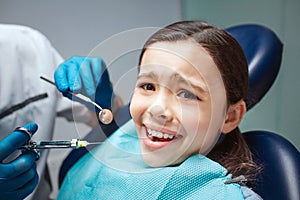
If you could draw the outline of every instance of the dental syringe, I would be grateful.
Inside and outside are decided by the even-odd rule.
[[[85,147],[89,145],[97,145],[103,143],[101,142],[89,142],[85,140],[77,139],[70,139],[72,140],[68,140],[62,141],[61,140],[55,141],[41,141],[38,143],[34,141],[29,141],[24,145],[19,148],[20,149],[34,150],[35,149],[52,149],[57,148],[55,149],[65,148],[69,148],[76,149],[81,147]]]

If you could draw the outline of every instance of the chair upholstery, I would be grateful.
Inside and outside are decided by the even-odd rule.
[[[263,170],[259,177],[257,183],[253,186],[253,190],[259,194],[265,199],[280,199],[289,200],[300,199],[299,191],[300,189],[300,155],[298,150],[288,141],[281,136],[271,132],[263,131],[251,131],[242,134],[254,155],[254,159],[263,166]],[[283,47],[281,42],[272,30],[260,25],[252,24],[240,25],[228,28],[227,30],[237,40],[244,50],[249,66],[249,92],[247,102],[248,110],[260,101],[272,85],[278,73],[280,67]],[[89,135],[93,138],[101,131],[108,135],[111,133],[125,122],[130,119],[128,104],[116,114],[114,123],[110,126],[102,125],[101,130],[96,126]],[[70,167],[83,155],[89,151],[84,148],[72,151],[63,163],[61,169],[59,176],[59,184],[61,184],[65,175]]]
[[[262,198],[268,200],[268,199],[277,200],[293,200],[300,199],[300,155],[298,150],[287,140],[281,136],[271,132],[265,131],[249,131],[249,132],[242,133],[253,154],[256,162],[262,165],[262,172],[259,176],[257,182],[253,187],[254,191],[261,195]]]
[[[261,165],[263,169],[256,183],[252,189],[259,194],[265,199],[279,200],[289,200],[300,199],[300,153],[289,141],[275,133],[257,130],[243,133],[243,135],[254,156],[255,161]],[[282,43],[273,31],[264,26],[253,24],[245,24],[228,28],[227,30],[239,43],[243,49],[247,59],[249,70],[249,86],[247,104],[248,110],[257,104],[267,92],[275,80],[280,68],[283,48]]]
[[[274,32],[266,27],[256,24],[245,24],[231,27],[226,30],[237,40],[244,51],[248,63],[249,75],[249,86],[247,104],[247,109],[250,110],[254,105],[260,101],[267,92],[272,85],[279,71],[282,55],[283,45]]]

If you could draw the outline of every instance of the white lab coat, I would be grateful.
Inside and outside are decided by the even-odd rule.
[[[37,123],[39,127],[37,132],[32,139],[36,141],[52,139],[55,122],[55,118],[59,112],[61,116],[72,117],[72,107],[73,103],[61,95],[54,86],[39,79],[41,75],[53,80],[53,76],[55,69],[63,60],[59,54],[52,46],[45,36],[39,32],[28,27],[14,25],[0,24],[0,113],[14,105],[18,104],[32,97],[45,93],[47,93],[48,97],[31,103],[0,119],[0,140],[11,133],[17,126],[21,126],[32,121]],[[45,169],[48,151],[44,151],[41,158],[37,163],[37,169],[40,177],[42,177]],[[89,121],[86,108],[76,104],[77,109],[77,114],[80,113],[82,119]]]

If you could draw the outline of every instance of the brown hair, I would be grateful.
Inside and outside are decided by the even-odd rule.
[[[155,33],[148,39],[143,48],[139,60],[140,65],[144,53],[151,44],[158,42],[167,42],[182,41],[192,39],[206,49],[216,64],[221,74],[225,86],[227,98],[227,104],[231,105],[236,103],[243,98],[246,102],[248,87],[248,68],[246,59],[242,49],[236,40],[224,30],[220,29],[202,21],[182,21],[170,25],[162,29]],[[224,136],[221,141],[217,144],[207,156],[224,166],[230,174],[231,173],[235,177],[243,175],[250,181],[254,181],[255,176],[258,172],[257,167],[252,158],[252,155],[239,129],[237,128]]]

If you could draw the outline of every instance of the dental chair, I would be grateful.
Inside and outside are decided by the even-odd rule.
[[[261,174],[253,188],[254,191],[261,195],[262,199],[283,200],[300,200],[300,152],[287,140],[273,132],[256,130],[243,133],[245,139],[252,152],[257,163],[262,164],[263,170]],[[242,25],[229,28],[227,30],[239,43],[245,52],[249,68],[249,87],[247,105],[248,111],[262,99],[272,85],[278,73],[280,67],[283,47],[280,41],[274,33],[269,29],[259,25],[250,24],[248,25]]]
[[[244,136],[253,154],[255,161],[263,166],[263,170],[256,184],[251,188],[264,199],[281,200],[300,200],[300,153],[289,141],[275,133],[257,130],[243,133]],[[226,29],[240,44],[245,52],[249,67],[249,96],[247,102],[248,111],[259,102],[270,88],[275,80],[280,68],[283,46],[281,42],[271,30],[263,26],[252,24],[240,25]],[[95,135],[109,135],[120,126],[130,119],[128,105],[120,109],[114,116],[115,120],[111,125],[99,125],[102,127],[95,127],[88,136],[87,140],[97,141],[102,138],[95,138]],[[59,176],[59,184],[60,186],[67,172],[78,159],[88,152],[89,149],[81,148],[72,151],[62,164]]]

